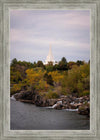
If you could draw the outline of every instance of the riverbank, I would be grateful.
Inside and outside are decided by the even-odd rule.
[[[57,110],[61,110],[64,109],[69,110],[73,110],[78,111],[76,112],[82,115],[88,115],[86,116],[90,117],[90,99],[89,95],[87,96],[83,96],[78,98],[74,96],[65,96],[63,95],[56,99],[45,99],[44,96],[40,96],[39,94],[35,94],[28,91],[22,91],[19,93],[17,93],[12,96],[16,99],[16,100],[21,102],[35,104],[36,106],[45,107],[51,107]]]

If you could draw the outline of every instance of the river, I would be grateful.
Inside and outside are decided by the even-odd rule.
[[[90,123],[88,118],[86,116],[80,115],[76,112],[75,111],[57,110],[50,108],[42,107],[38,107],[32,104],[25,103],[17,101],[11,99],[10,101],[11,105],[10,112],[10,129],[13,130],[88,130],[89,128]]]

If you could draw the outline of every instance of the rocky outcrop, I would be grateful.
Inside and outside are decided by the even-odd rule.
[[[33,101],[36,106],[39,106],[44,107],[49,105],[49,102],[42,97],[43,96],[37,95],[36,95]]]
[[[19,93],[17,93],[13,95],[15,99],[22,102],[31,103],[36,104],[34,105],[44,107],[49,106],[53,106],[57,101],[57,99],[46,99],[42,96],[41,96],[35,92],[33,93],[32,93],[29,91],[22,91]]]
[[[78,113],[82,115],[87,115],[89,116],[90,109],[89,104],[90,99],[89,96],[84,96],[79,98],[71,96],[60,96],[60,98],[58,99],[45,99],[44,96],[41,96],[37,93],[36,92],[32,93],[29,91],[21,91],[20,93],[16,93],[14,96],[16,100],[18,100],[22,102],[28,103],[32,103],[36,105],[37,106],[45,107],[50,106],[52,106],[52,108],[60,110],[61,109],[78,109]]]
[[[22,99],[23,100],[32,100],[32,99],[35,95],[36,94],[29,91],[22,91],[19,93],[14,94],[15,99],[18,100]]]
[[[63,106],[63,105],[59,103],[60,104],[55,104],[57,105],[53,108],[56,109],[61,110]]]
[[[90,107],[89,103],[85,103],[87,104],[82,104],[80,107],[79,105],[78,112],[81,116],[82,115],[87,115],[89,118],[90,114]]]
[[[57,103],[57,99],[48,99],[47,101],[49,102],[49,106],[52,106]]]
[[[32,103],[33,104],[32,100],[27,100],[19,99],[19,101],[26,103]]]

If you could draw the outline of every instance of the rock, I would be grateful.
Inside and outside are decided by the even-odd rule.
[[[34,99],[34,102],[36,106],[43,106],[43,100],[42,96],[38,95],[36,95]]]
[[[68,105],[64,105],[63,104],[62,109],[68,109]]]
[[[90,108],[89,104],[85,104],[87,105],[83,105],[79,106],[78,113],[82,115],[85,115],[90,116]]]
[[[77,106],[73,105],[75,104],[70,104],[69,107],[69,109],[77,109]]]
[[[55,104],[57,105],[53,108],[56,109],[61,110],[63,106],[62,104]]]
[[[48,99],[46,100],[43,96],[37,95],[35,95],[34,102],[37,106],[45,107],[46,106],[52,106],[58,101],[55,99]]]
[[[75,103],[77,104],[74,104],[78,109],[80,105],[81,107],[82,103]]]
[[[33,103],[33,101],[31,100],[27,100],[19,99],[19,101],[26,103]]]
[[[65,95],[60,95],[60,98],[64,98],[64,99],[68,97]]]
[[[63,104],[68,104],[72,102],[72,99],[68,98],[64,99],[62,101]]]
[[[77,98],[73,96],[63,96],[63,95],[59,97],[61,98],[57,99],[45,99],[45,97],[40,95],[35,91],[33,92],[35,93],[33,93],[29,91],[21,91],[20,93],[16,93],[14,96],[15,99],[20,101],[23,102],[28,103],[32,103],[36,105],[37,106],[45,107],[49,106],[53,106],[54,109],[77,109],[78,107],[78,113],[82,115],[88,115],[89,117],[90,113],[90,108],[89,104],[90,98],[89,96],[85,96],[78,98]]]
[[[52,106],[57,103],[57,99],[49,99],[47,100],[49,104],[49,106]]]
[[[79,103],[79,98],[77,98],[73,101],[76,103]]]
[[[14,94],[14,98],[17,100],[21,99],[28,100],[32,100],[32,98],[35,93],[33,93],[29,91],[22,91],[19,93]]]

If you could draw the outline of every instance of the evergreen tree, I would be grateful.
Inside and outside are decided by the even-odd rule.
[[[63,57],[59,63],[58,66],[58,70],[68,70],[68,68],[67,61],[65,57]]]

